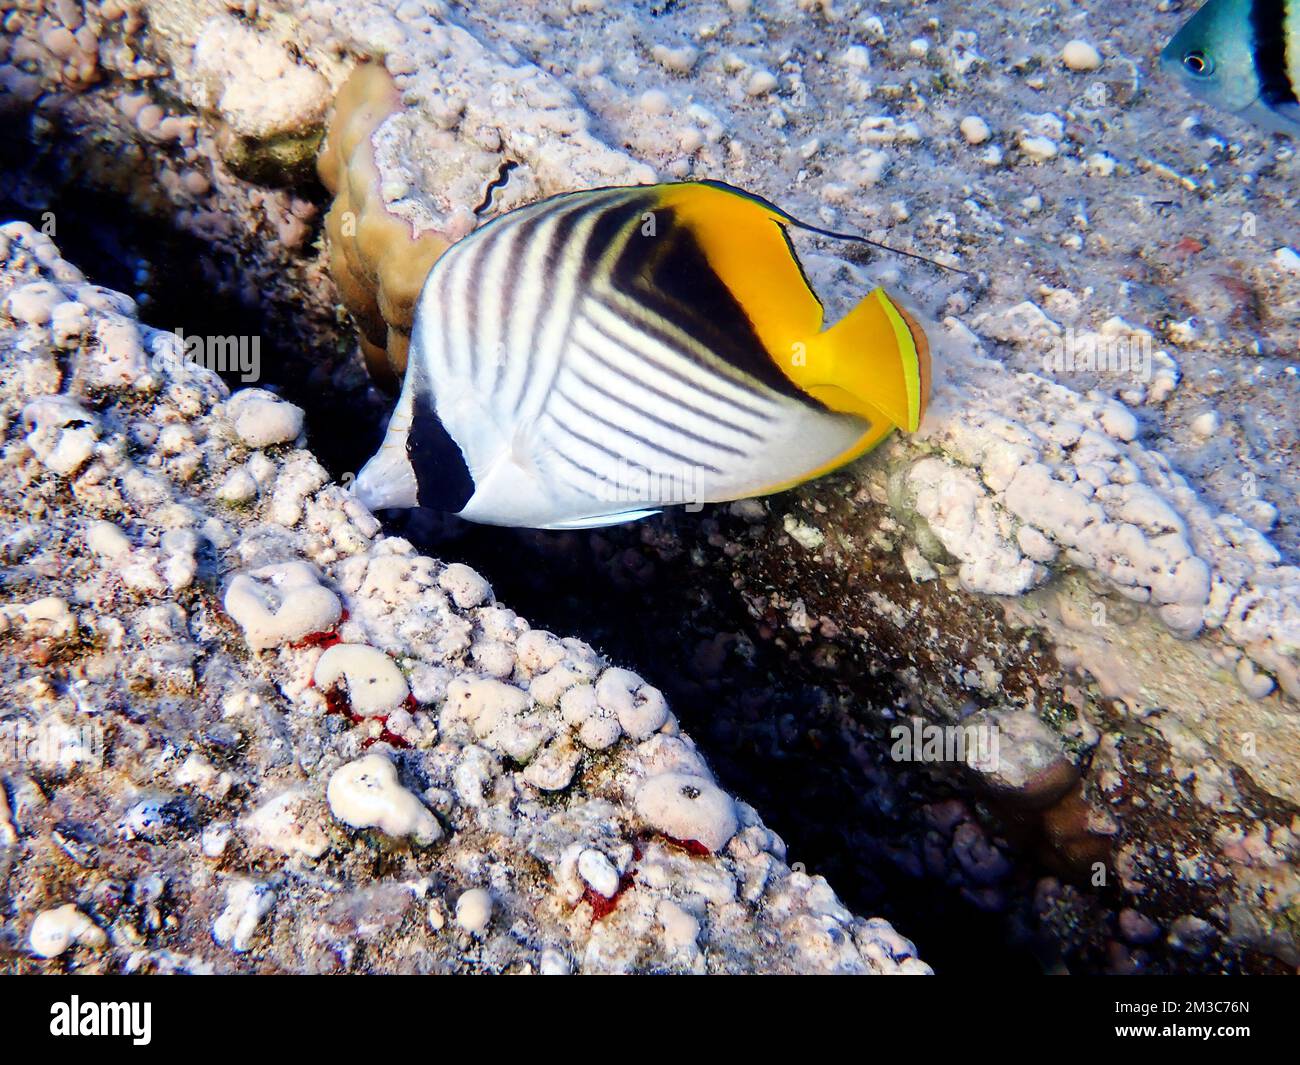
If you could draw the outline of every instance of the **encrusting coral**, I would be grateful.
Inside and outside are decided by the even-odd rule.
[[[383,181],[374,160],[371,137],[380,124],[401,107],[400,92],[385,68],[372,62],[359,64],[339,91],[317,167],[322,181],[335,198],[325,218],[331,274],[360,333],[359,340],[371,376],[381,385],[394,388],[404,371],[415,303],[428,270],[451,241],[433,230],[413,236],[409,222],[387,211]]]

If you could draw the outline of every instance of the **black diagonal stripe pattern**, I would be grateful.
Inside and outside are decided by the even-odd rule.
[[[771,414],[761,409],[759,402],[764,397],[753,382],[729,375],[723,377],[717,373],[717,367],[702,362],[694,352],[680,342],[659,318],[641,308],[633,300],[625,298],[617,303],[607,299],[596,299],[595,303],[602,311],[619,318],[633,317],[635,329],[671,352],[687,365],[703,371],[711,377],[724,380],[736,389],[754,397],[752,402],[741,399],[686,375],[667,363],[660,360],[643,344],[634,350],[635,355],[676,379],[717,401],[760,420],[771,421]],[[590,327],[612,343],[618,342],[594,314],[585,319]]]
[[[627,224],[635,205],[626,197],[613,198],[607,193],[586,197],[557,197],[555,208],[546,213],[562,212],[550,233],[543,268],[556,287],[565,287],[563,294],[548,288],[541,304],[536,310],[535,338],[542,336],[558,306],[564,313],[560,354],[562,360],[583,290],[594,267]],[[533,388],[550,389],[554,384],[554,373],[545,381],[534,382],[533,376],[538,360],[533,352],[528,352],[514,414],[519,415]],[[567,285],[561,285],[567,274],[573,274]]]
[[[1262,101],[1272,108],[1297,104],[1297,87],[1292,85],[1288,72],[1286,22],[1288,0],[1252,0],[1250,7],[1250,20],[1253,39],[1253,54],[1257,76],[1260,83]]]
[[[578,423],[589,422],[601,427],[609,437],[623,439],[640,450],[641,454],[649,453],[660,456],[684,467],[697,467],[716,474],[721,472],[718,468],[667,446],[638,432],[607,414],[582,403],[562,390],[557,389],[556,395],[577,417],[573,420]],[[621,450],[601,449],[623,461],[630,461],[636,457],[625,447]],[[568,421],[557,419],[563,428],[568,428]],[[639,463],[646,466],[651,463]]]
[[[549,236],[549,243],[544,262],[544,268],[552,278],[562,270],[575,228],[582,216],[590,208],[578,207],[561,215]],[[534,351],[530,350],[520,355],[526,358],[523,380],[519,388],[515,413],[518,414],[529,394],[538,360]],[[536,327],[534,333],[535,338],[541,336],[555,310],[554,300],[546,298],[540,306],[534,309]]]
[[[643,418],[654,425],[707,448],[737,456],[746,456],[746,451],[691,431],[672,421],[646,410],[639,405],[592,380],[580,371],[573,371],[574,379],[606,401],[627,412],[630,416]],[[565,399],[573,399],[566,395]]]
[[[643,390],[664,403],[666,409],[677,407],[698,418],[718,422],[726,429],[758,442],[762,439],[760,434],[749,428],[720,418],[678,397],[672,396],[601,352],[596,344],[577,343],[577,347],[587,356],[627,384]],[[663,373],[671,375],[672,371],[668,368],[663,368]]]
[[[470,251],[465,293],[468,333],[467,348],[470,358],[471,373],[476,374],[485,357],[490,357],[492,353],[482,351],[481,334],[485,299],[484,292],[485,279],[484,274],[493,251],[502,240],[509,238],[509,230],[505,227],[494,227],[486,232]],[[498,278],[488,278],[486,283],[494,285],[500,284]]]
[[[491,387],[497,392],[502,386],[506,372],[507,359],[514,355],[510,350],[511,334],[518,289],[528,248],[544,215],[540,213],[535,213],[518,222],[514,251],[504,262],[500,282],[502,289],[501,305],[503,317],[501,332],[502,351],[494,353],[496,364]]]
[[[797,387],[782,371],[764,346],[746,312],[710,264],[690,227],[682,222],[672,208],[656,209],[653,235],[634,230],[613,268],[609,280],[615,289],[656,315],[676,325],[719,359],[746,377],[777,393],[822,409],[822,405]]]

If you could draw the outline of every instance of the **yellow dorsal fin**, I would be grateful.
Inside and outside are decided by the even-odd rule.
[[[822,328],[823,310],[802,272],[785,232],[786,216],[763,201],[726,186],[693,182],[660,186],[660,206],[673,209],[676,221],[687,226],[716,274],[742,307],[771,358],[779,364],[796,351],[795,345]]]

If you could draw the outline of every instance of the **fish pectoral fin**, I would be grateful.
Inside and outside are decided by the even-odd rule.
[[[871,291],[853,310],[831,328],[807,340],[802,365],[796,364],[790,374],[802,388],[834,411],[859,415],[873,422],[881,417],[910,432],[917,430],[925,411],[930,387],[930,356],[925,335],[917,322],[898,307],[882,289]]]
[[[545,451],[543,436],[536,419],[516,427],[510,438],[507,460],[531,476],[540,476],[538,456]]]

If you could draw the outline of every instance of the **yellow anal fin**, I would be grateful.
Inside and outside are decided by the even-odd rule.
[[[897,307],[882,289],[875,289],[833,327],[808,339],[802,360],[795,360],[788,373],[797,384],[832,410],[860,415],[874,421],[881,418],[910,432],[917,430],[926,407],[930,385],[930,357],[925,335],[917,323]]]

